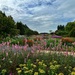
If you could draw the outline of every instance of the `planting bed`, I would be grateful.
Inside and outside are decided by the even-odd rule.
[[[17,40],[13,39],[10,39],[6,41],[3,41],[0,45],[0,75],[75,75],[75,46],[74,42],[70,44],[72,44],[73,45],[69,45],[64,43],[64,46],[62,43],[61,39],[56,38],[44,39],[40,37],[39,38],[35,37],[37,38],[29,38],[25,39],[27,38],[15,39]],[[12,41],[15,40],[15,42]]]

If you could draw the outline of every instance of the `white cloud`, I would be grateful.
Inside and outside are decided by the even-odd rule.
[[[36,30],[40,32],[48,32],[50,30],[54,30],[52,31],[56,30],[57,25],[61,24],[64,25],[62,24],[66,25],[66,23],[70,21],[74,21],[75,19],[75,15],[74,17],[75,13],[75,0],[0,0],[0,10],[1,10],[7,14],[8,15],[12,15],[16,22],[17,21],[21,21],[26,24],[29,25],[27,26],[34,30]]]

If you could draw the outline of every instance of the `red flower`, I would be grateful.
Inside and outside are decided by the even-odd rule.
[[[73,40],[67,37],[61,39],[62,41],[63,42],[67,42],[72,43],[73,41]]]

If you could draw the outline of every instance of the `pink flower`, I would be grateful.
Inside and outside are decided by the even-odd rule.
[[[44,42],[45,47],[46,46],[46,42]]]
[[[67,51],[63,53],[65,54],[64,55],[68,56],[68,51]]]
[[[28,44],[26,44],[23,48],[26,52],[28,45]]]
[[[9,75],[13,75],[11,71]]]
[[[34,53],[34,50],[31,50],[31,53]]]
[[[1,60],[5,60],[5,56],[4,58]]]
[[[75,45],[75,42],[71,43],[74,45]]]
[[[75,52],[73,51],[72,50],[71,55],[73,55],[74,57]]]
[[[8,47],[10,44],[10,42],[7,42]]]
[[[6,56],[8,56],[8,52],[6,52]]]
[[[30,54],[29,52],[27,55],[27,59],[30,55]]]
[[[6,44],[6,42],[2,42],[2,45],[5,46]]]
[[[15,44],[14,48],[17,50],[19,50],[20,47],[16,44]]]

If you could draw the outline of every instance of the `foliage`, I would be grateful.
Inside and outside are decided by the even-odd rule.
[[[22,22],[17,22],[16,26],[17,24],[17,29],[21,30],[20,31],[20,34],[23,35],[25,34],[25,29],[29,28],[27,26],[22,24]]]
[[[0,36],[2,36],[2,38],[7,37],[10,33],[10,36],[14,36],[19,34],[24,35],[28,35],[29,36],[35,34],[37,35],[39,33],[36,31],[31,30],[29,27],[27,27],[26,23],[25,25],[21,22],[17,22],[17,23],[14,21],[12,16],[6,16],[5,13],[4,14],[1,10],[0,13]]]
[[[64,30],[64,25],[58,25],[57,28],[57,30]]]
[[[66,31],[59,30],[54,33],[57,35],[64,36],[68,34],[68,32]]]
[[[46,41],[47,43],[47,45],[45,46],[50,47],[51,46],[52,47],[57,46],[59,42],[58,40],[60,39],[50,39]]]
[[[0,42],[0,74],[3,75],[1,74],[10,75],[25,75],[23,74],[30,75],[28,74],[33,75],[37,74],[39,75],[43,74],[44,75],[57,75],[55,74],[59,75],[61,74],[68,75],[74,73],[75,63],[75,59],[74,55],[75,57],[74,51],[75,53],[75,48],[72,46],[62,45],[62,43],[59,38],[58,40],[56,37],[56,39],[52,38],[46,40],[46,39],[39,38],[39,36],[37,39],[37,37],[33,39],[31,38],[12,38],[9,37],[5,38],[2,42],[1,44]],[[21,44],[21,42],[24,44],[24,45]],[[75,45],[75,43],[72,44]],[[30,47],[29,45],[30,43]],[[47,46],[48,44],[48,48]],[[6,42],[3,42],[4,41]],[[23,42],[24,40],[24,43]]]
[[[68,22],[65,28],[66,30],[66,31],[70,32],[75,26],[75,21],[73,22]]]
[[[35,34],[37,35],[39,33],[36,31],[34,31],[29,28],[28,28],[26,24],[25,25],[21,22],[17,22],[16,26],[17,24],[17,29],[21,30],[20,31],[20,35],[28,35],[29,36]]]
[[[3,14],[0,10],[0,35],[3,35],[5,38],[9,33],[11,37],[11,35],[12,35],[15,34],[14,35],[18,34],[17,30],[18,31],[16,27],[15,22],[11,16],[6,16],[4,12]],[[16,32],[16,34],[14,33]],[[14,31],[15,31],[15,32],[14,32]],[[13,34],[12,34],[12,33],[13,33]]]
[[[71,73],[75,71],[74,69],[75,67],[75,63],[74,65],[75,61],[74,62],[75,58],[75,57],[71,56],[67,55],[69,56],[66,56],[62,54],[58,54],[54,53],[54,54],[41,52],[37,53],[36,51],[33,55],[31,52],[23,51],[15,53],[12,51],[3,51],[5,52],[0,52],[0,71],[1,75],[3,73],[5,73],[5,75],[10,74],[19,75],[23,74],[22,75],[26,74],[27,75],[27,74],[34,75],[36,73],[38,73],[38,75],[42,74],[44,75],[48,74],[46,75],[53,75],[63,73],[65,75],[71,74]]]
[[[74,33],[75,34],[74,30],[75,31],[74,27],[75,29],[75,21],[73,22],[68,22],[65,26],[64,28],[64,25],[58,25],[57,27],[57,31],[56,29],[55,34],[63,36],[68,36],[75,37]]]
[[[71,37],[75,37],[75,28],[73,28],[69,33],[70,38]]]
[[[70,37],[66,37],[61,39],[62,43],[62,45],[66,44],[68,46],[73,46],[72,42],[73,43],[74,42],[73,39],[69,38]]]

